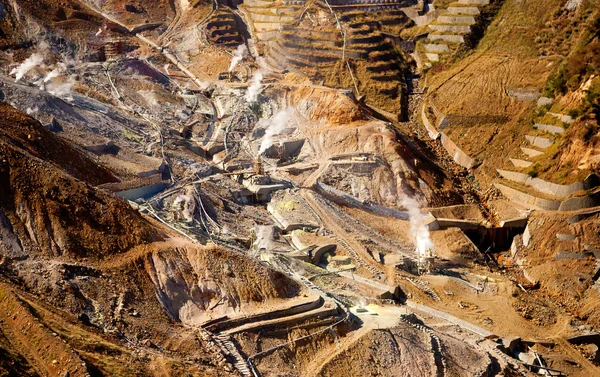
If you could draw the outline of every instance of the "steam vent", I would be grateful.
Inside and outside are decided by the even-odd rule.
[[[434,377],[600,376],[600,0],[0,0],[0,377],[99,377],[103,376],[186,377]]]

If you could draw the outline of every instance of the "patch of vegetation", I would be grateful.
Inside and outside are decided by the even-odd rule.
[[[533,164],[527,174],[531,177],[534,178],[536,178],[539,174],[539,170],[540,166],[539,163],[534,163],[536,164]]]
[[[582,115],[582,111],[579,109],[571,109],[569,110],[568,111],[568,115],[572,117],[573,119],[577,118]]]
[[[123,136],[129,140],[135,142],[139,144],[142,144],[142,140],[143,141],[141,137],[125,129],[123,129]]]
[[[568,13],[561,8],[550,23],[556,29],[555,34],[556,38],[567,38],[574,34],[571,39],[579,41],[570,55],[564,59],[555,72],[551,76],[547,82],[544,92],[547,96],[555,96],[564,94],[568,91],[572,91],[577,89],[581,86],[582,82],[593,74],[600,72],[600,11],[593,11],[585,8],[580,11],[579,19],[575,20],[570,19]],[[558,41],[555,39],[548,42],[556,45]],[[581,37],[577,38],[576,32],[580,30]],[[561,44],[570,44],[563,40]],[[537,40],[541,40],[540,35]]]
[[[596,77],[592,82],[586,93],[584,100],[582,112],[585,113],[592,113],[595,117],[596,120],[600,119],[600,77]]]
[[[487,5],[480,7],[480,14],[476,16],[476,22],[471,28],[471,33],[465,36],[465,42],[464,46],[469,49],[474,49],[483,37],[488,27],[494,19],[500,10],[505,0],[492,0],[489,5]]]

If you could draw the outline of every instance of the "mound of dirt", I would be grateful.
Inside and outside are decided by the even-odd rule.
[[[333,358],[322,370],[318,375],[324,377],[331,377],[349,373],[353,375],[386,376],[398,376],[409,371],[411,376],[431,376],[440,375],[431,350],[431,342],[429,334],[419,331],[412,327],[403,324],[388,330],[373,330],[349,348]],[[472,376],[487,370],[490,360],[471,347],[457,339],[445,336],[440,339],[442,357],[446,359],[444,368],[447,375],[458,376]]]
[[[0,119],[0,139],[4,142],[17,146],[29,154],[40,159],[53,163],[73,177],[93,185],[98,185],[111,182],[119,182],[117,178],[107,169],[97,164],[82,153],[74,148],[68,143],[48,130],[36,120],[7,104],[0,102],[0,111],[3,115]]]
[[[598,300],[599,294],[592,279],[597,270],[595,258],[591,250],[598,248],[597,237],[600,227],[597,213],[576,223],[566,223],[572,214],[550,214],[534,212],[529,223],[530,241],[529,246],[520,248],[518,258],[528,261],[528,265],[524,268],[529,278],[540,283],[540,289],[535,291],[536,295],[542,298],[582,320],[586,320],[587,325],[596,327],[600,325],[600,317],[598,313],[599,304]]]
[[[2,211],[2,232],[10,236],[13,241],[7,249],[7,256],[20,257],[38,252],[48,255],[82,258],[88,257],[99,258],[123,252],[135,245],[162,239],[161,232],[149,225],[123,200],[94,188],[68,174],[96,183],[115,179],[110,173],[53,135],[32,119],[7,105],[2,105],[1,109],[5,115],[1,122],[2,128],[0,140],[0,207]]]
[[[214,247],[201,248],[189,243],[176,247],[169,242],[145,257],[145,267],[151,280],[157,289],[157,297],[170,315],[185,324],[194,326],[220,315],[228,315],[239,311],[243,308],[245,313],[251,311],[253,305],[259,305],[271,299],[295,297],[299,292],[301,287],[280,273],[268,268],[245,256]]]

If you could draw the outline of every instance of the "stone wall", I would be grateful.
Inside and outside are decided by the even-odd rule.
[[[426,107],[425,104],[422,108],[421,113],[422,121],[429,134],[432,139],[436,139],[439,137],[443,146],[456,163],[466,168],[470,169],[475,165],[475,161],[457,146],[445,133],[437,131],[437,130],[429,120],[426,114]]]

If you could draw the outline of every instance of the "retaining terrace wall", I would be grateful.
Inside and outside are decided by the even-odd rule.
[[[599,206],[600,206],[600,191],[594,193],[586,196],[571,198],[564,201],[556,201],[539,198],[509,187],[497,183],[493,185],[500,190],[502,194],[511,200],[527,207],[543,210],[556,211],[572,211]]]
[[[452,157],[456,163],[466,168],[470,169],[475,165],[475,161],[458,147],[444,132],[440,133],[441,137],[441,142],[444,147]]]
[[[555,211],[560,209],[561,202],[539,198],[501,184],[495,183],[494,186],[506,197],[512,201],[516,202],[524,206],[533,208],[543,210]]]
[[[531,178],[528,174],[498,169],[497,172],[504,178],[530,186],[541,192],[561,198],[566,197],[584,189],[589,189],[594,187],[591,179],[587,179],[583,182],[578,182],[568,185],[555,184],[538,178]]]
[[[439,137],[443,146],[456,163],[466,168],[470,169],[475,165],[475,161],[457,146],[445,133],[437,131],[437,130],[432,124],[427,117],[426,112],[426,107],[427,106],[423,105],[421,113],[423,123],[429,134],[432,139],[436,139]]]

